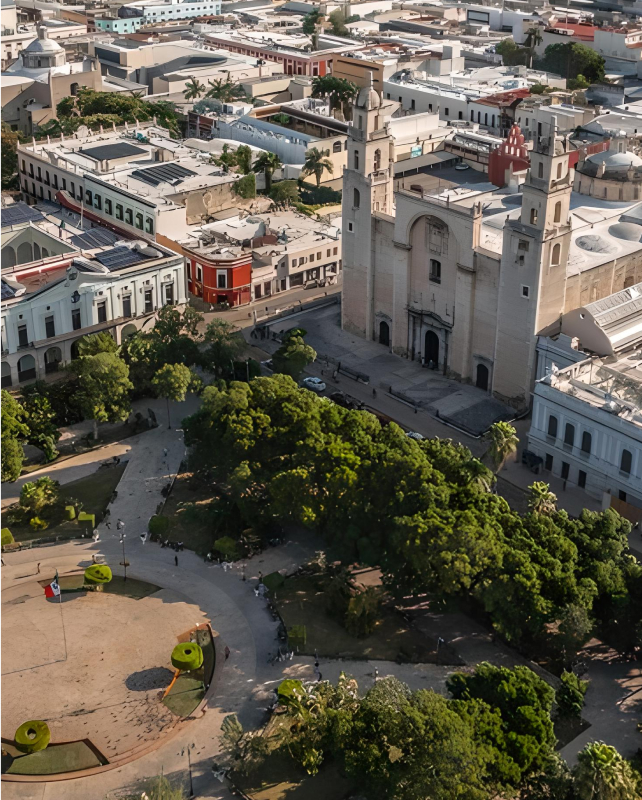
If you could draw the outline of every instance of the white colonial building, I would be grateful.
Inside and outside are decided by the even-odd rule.
[[[541,337],[537,347],[540,365],[546,364],[543,375],[534,386],[532,423],[528,436],[528,448],[543,459],[544,468],[571,484],[584,489],[593,497],[602,500],[605,494],[642,508],[642,282],[605,298],[565,314],[559,322],[561,344]],[[564,347],[571,340],[576,348]]]
[[[55,237],[51,231],[41,230],[42,219],[34,219],[35,210],[28,208],[25,213],[32,216],[25,222],[16,217],[26,207],[20,205],[3,211],[3,256],[2,287],[1,340],[2,346],[2,387],[6,388],[43,378],[76,355],[76,343],[84,335],[104,331],[110,332],[118,343],[138,330],[153,326],[157,312],[163,305],[187,303],[184,257],[157,245],[141,240],[122,240],[106,229],[95,228],[58,240],[59,247],[54,247]],[[11,217],[17,220],[12,224],[6,224]],[[68,235],[68,228],[60,232]]]

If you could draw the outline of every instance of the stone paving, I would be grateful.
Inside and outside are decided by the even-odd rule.
[[[275,331],[286,330],[296,325],[302,325],[307,332],[306,340],[321,356],[330,356],[345,365],[370,377],[370,393],[374,387],[378,392],[387,391],[389,387],[432,415],[464,428],[476,435],[483,433],[496,419],[512,419],[514,411],[478,388],[446,378],[439,371],[425,368],[417,361],[413,362],[389,352],[388,348],[375,342],[367,341],[340,329],[340,306],[335,305],[308,311],[292,320],[286,319],[272,323],[271,329]]]
[[[280,568],[288,571],[311,556],[319,545],[313,536],[293,539],[247,562],[247,581],[243,581],[239,569],[225,570],[208,564],[189,551],[180,552],[176,566],[173,551],[142,543],[139,536],[162,499],[160,490],[178,469],[185,452],[180,430],[169,431],[163,426],[140,437],[130,451],[129,461],[111,512],[112,530],[100,526],[101,541],[96,544],[78,541],[6,555],[2,584],[27,594],[37,560],[45,571],[70,571],[99,551],[118,572],[123,551],[113,524],[119,517],[124,521],[129,575],[146,580],[184,597],[198,607],[194,624],[205,615],[230,649],[230,658],[222,664],[204,715],[189,724],[159,748],[126,765],[94,777],[81,778],[60,784],[54,782],[26,785],[3,783],[3,792],[8,800],[59,800],[102,800],[138,788],[140,779],[162,773],[188,782],[186,747],[193,744],[191,759],[196,797],[229,799],[229,789],[212,778],[211,765],[220,754],[218,742],[221,722],[227,714],[236,713],[246,728],[264,723],[270,694],[285,674],[311,674],[311,658],[273,664],[272,657],[278,645],[275,622],[268,612],[264,601],[254,595],[252,578]],[[595,689],[589,689],[589,697],[596,705],[588,735],[608,741],[615,736],[631,751],[642,738],[631,731],[632,717],[622,713],[636,701],[630,697],[639,680],[639,667],[601,665],[603,659],[591,656],[595,661]],[[425,621],[430,636],[440,635],[441,629],[470,665],[482,660],[506,664],[506,656],[484,631],[458,636],[463,629],[452,617]],[[375,664],[381,677],[390,671],[414,687],[427,686],[441,692],[452,666]],[[374,677],[374,663],[333,661],[321,664],[323,677],[336,678],[342,669],[356,675],[365,688]],[[194,398],[173,411],[173,419],[180,419],[196,406]],[[570,760],[584,743],[580,736],[563,751]],[[621,728],[627,736],[612,733]]]

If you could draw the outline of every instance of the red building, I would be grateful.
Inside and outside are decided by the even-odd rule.
[[[211,304],[227,303],[231,306],[245,305],[251,301],[252,262],[252,253],[238,250],[234,253],[212,253],[192,251],[184,249],[187,262],[187,275],[189,292]]]
[[[489,180],[495,185],[501,188],[507,185],[510,180],[510,176],[515,172],[522,171],[529,168],[530,161],[524,137],[519,126],[515,124],[511,127],[507,139],[489,155],[488,170]]]

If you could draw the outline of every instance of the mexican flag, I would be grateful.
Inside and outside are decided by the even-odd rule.
[[[58,581],[58,573],[56,570],[56,574],[54,580],[48,585],[44,589],[46,598],[58,597],[61,593],[60,587]]]

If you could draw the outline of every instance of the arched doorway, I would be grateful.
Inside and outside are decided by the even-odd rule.
[[[2,361],[1,372],[1,388],[7,388],[12,386],[12,381],[11,368],[8,363]]]
[[[435,368],[439,366],[439,338],[435,332],[431,330],[428,330],[425,335],[424,362],[427,366],[431,361]]]
[[[17,253],[17,264],[21,265],[22,264],[30,263],[33,259],[33,255],[32,246],[30,242],[23,242],[18,246]]]
[[[72,360],[79,358],[79,342],[85,337],[81,337],[74,341],[71,345],[70,351],[71,359]]]
[[[488,391],[489,377],[489,371],[487,366],[481,363],[477,365],[476,374],[476,386],[484,391]]]
[[[384,321],[381,321],[379,327],[379,343],[386,346],[390,346],[390,331],[388,323]]]
[[[62,360],[62,353],[59,347],[51,347],[46,351],[44,356],[45,364],[45,373],[48,374],[57,371]]]
[[[18,376],[19,382],[35,379],[36,377],[36,365],[34,357],[28,354],[21,357],[18,363]]]
[[[138,332],[136,325],[132,323],[129,323],[122,328],[121,335],[121,341],[125,341]]]

